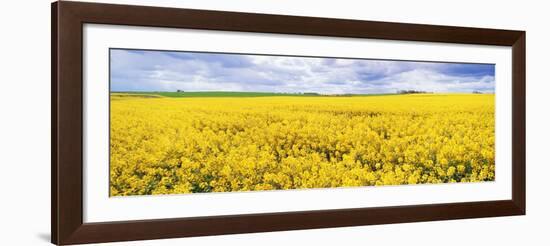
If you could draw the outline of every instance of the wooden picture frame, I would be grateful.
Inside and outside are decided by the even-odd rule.
[[[526,210],[525,185],[525,44],[525,32],[503,30],[396,23],[289,16],[167,8],[60,1],[52,4],[52,75],[51,80],[52,132],[51,173],[52,177],[51,192],[51,241],[55,244],[71,244],[229,234],[382,224],[502,216],[524,215]],[[512,199],[492,201],[346,209],[219,216],[96,223],[83,223],[83,216],[83,27],[84,23],[216,30],[361,38],[507,46],[512,47],[512,153]]]

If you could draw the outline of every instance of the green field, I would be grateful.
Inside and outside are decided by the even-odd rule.
[[[115,95],[119,97],[177,97],[175,98],[184,97],[267,97],[280,96],[319,97],[328,96],[314,93],[282,93],[260,92],[235,92],[213,91],[209,92],[111,92],[111,95]],[[341,95],[330,95],[333,96],[369,96],[392,95],[396,94],[343,94]]]

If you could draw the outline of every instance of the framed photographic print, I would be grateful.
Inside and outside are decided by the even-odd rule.
[[[52,4],[52,243],[72,244],[380,224],[515,215],[525,215],[525,32],[518,31],[320,18],[60,1]]]

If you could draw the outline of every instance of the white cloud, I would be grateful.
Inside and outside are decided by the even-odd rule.
[[[122,50],[111,50],[111,83],[113,91],[171,91],[179,89],[189,91],[257,91],[338,93],[390,93],[399,90],[417,90],[439,92],[470,92],[474,90],[490,92],[494,91],[494,68],[490,65],[392,61],[349,59],[316,58],[201,53],[185,52],[135,51]]]

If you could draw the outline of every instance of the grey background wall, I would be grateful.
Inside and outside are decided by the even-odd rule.
[[[159,1],[114,0],[105,2],[125,3],[207,9],[374,20],[527,30],[527,38],[527,203],[527,216],[358,227],[251,234],[119,243],[113,245],[354,245],[497,245],[520,244],[527,242],[536,245],[547,243],[548,221],[550,217],[548,190],[550,186],[550,164],[548,159],[550,132],[547,128],[550,124],[548,105],[550,101],[549,56],[550,32],[546,24],[550,19],[545,1],[479,1],[471,0],[449,1],[407,0],[361,1],[334,0],[318,1],[296,0],[231,0],[214,0],[210,1],[192,0],[163,0]],[[4,2],[0,11],[1,24],[0,50],[1,74],[0,85],[0,197],[0,226],[3,230],[0,239],[1,245],[47,245],[49,240],[50,206],[50,7],[50,1],[38,0]]]

